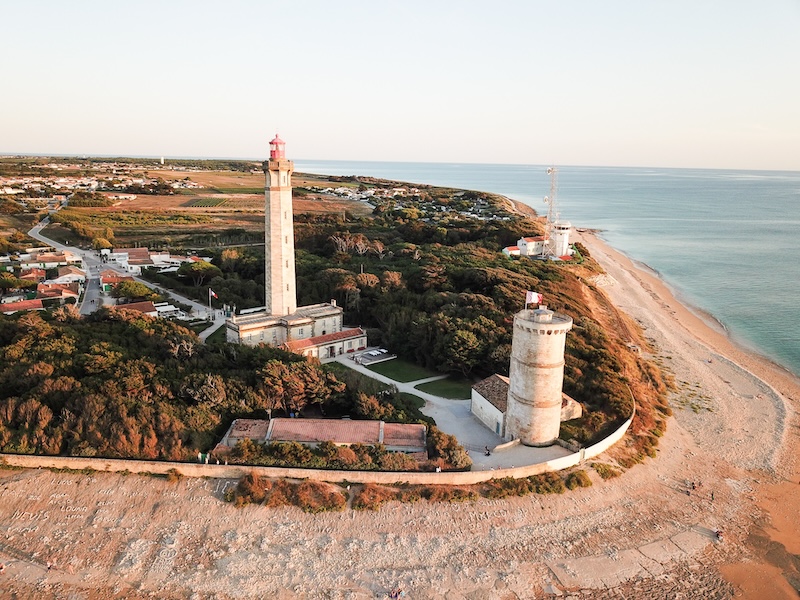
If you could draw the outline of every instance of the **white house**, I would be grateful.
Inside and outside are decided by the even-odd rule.
[[[70,265],[69,266],[59,267],[58,272],[58,277],[47,281],[49,282],[62,284],[79,283],[82,287],[85,283],[86,279],[86,273],[82,270]]]
[[[475,384],[472,388],[470,410],[485,426],[504,439],[510,439],[506,429],[507,423],[506,419],[508,408],[508,395],[510,384],[509,377],[495,374]],[[560,417],[561,422],[581,417],[582,413],[582,405],[567,395],[562,393],[562,399]]]

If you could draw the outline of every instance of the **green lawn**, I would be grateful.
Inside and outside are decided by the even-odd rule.
[[[377,373],[403,383],[431,377],[438,375],[438,373],[430,371],[407,361],[398,358],[384,362],[369,366],[367,368]]]
[[[226,327],[222,326],[215,331],[206,339],[206,343],[222,343],[226,341]]]
[[[402,392],[398,393],[398,395],[401,398],[418,409],[425,405],[425,400],[413,394]]]
[[[471,382],[463,379],[453,379],[450,378],[421,384],[415,388],[428,393],[438,396],[451,399],[469,399],[471,396]]]

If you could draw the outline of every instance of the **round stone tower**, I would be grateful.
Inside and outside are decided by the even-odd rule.
[[[522,444],[533,446],[550,446],[559,437],[566,333],[572,328],[572,318],[549,310],[543,305],[537,309],[521,311],[514,316],[506,421],[506,432],[512,439],[519,438]]]

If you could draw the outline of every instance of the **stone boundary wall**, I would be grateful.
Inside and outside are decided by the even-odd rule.
[[[536,464],[512,468],[483,471],[433,472],[397,472],[349,471],[209,464],[76,457],[0,454],[0,463],[14,467],[82,470],[87,469],[104,472],[125,472],[145,474],[165,475],[174,469],[183,476],[238,479],[251,472],[267,477],[276,478],[305,479],[332,482],[391,484],[400,483],[417,484],[470,485],[504,477],[523,478],[547,472],[562,470],[580,464],[585,460],[599,455],[621,439],[628,429],[635,414],[635,413],[613,433],[598,443],[567,456]]]

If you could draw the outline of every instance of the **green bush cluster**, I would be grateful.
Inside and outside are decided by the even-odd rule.
[[[584,470],[576,470],[568,474],[565,479],[565,485],[569,490],[573,490],[579,487],[590,487],[592,484],[591,480],[588,475]]]
[[[590,466],[596,471],[601,478],[605,480],[613,478],[621,475],[621,471],[615,468],[610,465],[603,463],[592,463]]]
[[[365,484],[355,491],[352,504],[354,510],[378,510],[385,504],[392,501],[407,503],[414,502],[424,499],[430,502],[459,502],[474,501],[480,498],[477,489],[471,486],[431,485],[411,485],[389,486],[374,484]]]
[[[294,442],[276,442],[259,444],[247,439],[239,441],[232,450],[228,459],[230,463],[280,467],[290,467],[335,470],[392,471],[417,471],[425,464],[404,453],[387,451],[382,444],[374,445],[354,444],[350,446],[339,446],[330,441],[326,441],[313,448]]]
[[[509,477],[498,479],[493,479],[483,484],[483,494],[490,498],[502,498],[512,496],[524,496],[530,493],[543,494],[555,493],[560,494],[566,492],[566,486],[564,481],[558,473],[549,472],[529,477],[516,479]]]

